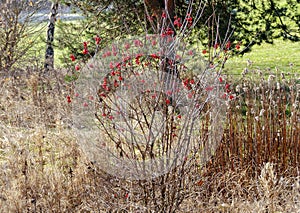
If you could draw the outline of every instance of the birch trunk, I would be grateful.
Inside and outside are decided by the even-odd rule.
[[[54,50],[53,46],[54,36],[55,27],[56,17],[58,13],[58,3],[57,1],[52,3],[50,16],[49,17],[49,21],[47,33],[47,47],[45,57],[45,61],[44,65],[45,71],[46,72],[54,68]]]

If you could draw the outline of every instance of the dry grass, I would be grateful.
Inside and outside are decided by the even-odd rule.
[[[289,176],[283,177],[275,172],[273,164],[267,162],[262,168],[261,173],[252,178],[249,177],[247,168],[243,169],[229,170],[222,172],[220,172],[203,179],[203,184],[199,187],[199,191],[195,193],[193,199],[186,201],[185,205],[189,212],[299,212],[300,207],[299,198],[299,177],[291,177]]]
[[[154,193],[155,187],[161,187],[159,178],[149,182],[133,181],[128,181],[112,177],[102,172],[99,168],[88,161],[84,153],[79,149],[75,135],[70,127],[71,121],[71,108],[65,97],[72,92],[72,85],[65,83],[57,73],[46,78],[42,78],[32,72],[28,72],[27,76],[1,79],[1,84],[0,114],[1,118],[0,135],[0,212],[163,212],[163,205],[172,205],[162,198],[161,191]],[[223,141],[216,154],[208,164],[200,171],[196,161],[185,180],[186,186],[182,192],[182,204],[172,210],[180,212],[299,212],[300,207],[299,156],[300,144],[299,127],[299,82],[280,79],[275,79],[268,84],[268,80],[260,78],[258,82],[252,81],[253,75],[243,79],[239,84],[242,88],[238,91],[233,92],[238,96],[228,106],[228,113]],[[175,174],[165,182],[170,191],[178,189],[170,187],[180,177]],[[255,94],[246,91],[253,91],[255,85],[260,88]],[[279,90],[277,80],[280,84]]]

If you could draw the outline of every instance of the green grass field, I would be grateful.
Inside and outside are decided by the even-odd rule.
[[[280,71],[278,72],[282,72],[289,73],[287,72],[296,73],[300,73],[300,63],[299,59],[300,53],[300,47],[299,42],[284,41],[279,39],[275,40],[274,44],[267,44],[265,43],[259,46],[259,45],[253,47],[251,52],[247,53],[241,57],[234,57],[229,60],[225,66],[225,70],[230,74],[241,74],[248,63],[247,62],[248,58],[252,63],[252,68],[254,69],[258,68],[262,70],[262,71],[267,70],[270,68],[270,72],[266,73],[275,72],[275,67]],[[289,65],[293,64],[293,66]]]

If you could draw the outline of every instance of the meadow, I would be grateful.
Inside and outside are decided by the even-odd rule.
[[[255,68],[263,70],[267,74],[279,72],[278,73],[284,72],[285,73],[294,73],[299,72],[300,67],[299,66],[299,59],[300,47],[298,43],[294,42],[278,39],[272,44],[268,44],[264,43],[261,45],[254,46],[251,51],[252,52],[247,53],[240,57],[236,57],[229,60],[225,67],[225,71],[232,75],[237,75],[241,74],[244,70],[244,68],[250,65],[252,69]]]

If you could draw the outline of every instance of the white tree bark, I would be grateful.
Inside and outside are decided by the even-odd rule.
[[[45,71],[46,72],[54,68],[54,50],[53,46],[54,36],[55,27],[56,17],[58,13],[58,5],[59,7],[58,1],[56,1],[52,3],[51,10],[49,17],[49,21],[47,33],[47,47],[45,57],[45,61],[44,65]]]

